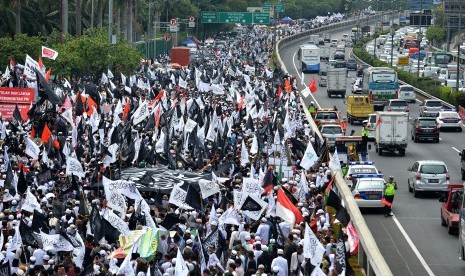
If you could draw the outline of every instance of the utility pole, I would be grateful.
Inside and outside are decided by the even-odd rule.
[[[459,12],[459,19],[458,24],[459,22],[458,31],[458,36],[457,43],[458,47],[457,58],[457,66],[456,85],[456,90],[458,93],[459,89],[460,69],[460,47],[462,42],[461,35],[461,22],[462,12],[461,14],[462,8],[462,3],[460,3]]]
[[[108,19],[108,27],[109,43],[112,44],[112,34],[113,16],[113,0],[109,0],[108,3],[109,12]]]

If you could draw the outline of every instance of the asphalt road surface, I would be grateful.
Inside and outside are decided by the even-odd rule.
[[[458,259],[459,241],[457,235],[449,235],[446,228],[441,225],[439,196],[435,194],[427,194],[415,199],[412,193],[408,193],[407,180],[407,168],[418,160],[441,160],[445,162],[449,171],[451,183],[462,183],[460,173],[460,163],[458,153],[465,145],[465,132],[440,132],[440,143],[423,142],[418,144],[410,140],[404,157],[400,157],[395,154],[379,156],[374,152],[374,145],[369,152],[369,158],[386,177],[391,175],[395,176],[398,186],[393,206],[394,217],[386,218],[379,210],[362,210],[365,220],[375,239],[383,255],[394,275],[465,275],[465,262]],[[305,86],[300,85],[301,76],[300,65],[296,55],[300,42],[296,43],[279,51],[289,74],[296,76],[300,91],[308,86],[313,76],[318,81],[318,74],[305,74],[304,79]],[[318,87],[318,91],[314,94],[305,99],[306,105],[315,100],[321,108],[336,106],[344,117],[346,113],[346,107],[343,98],[328,98],[325,87]],[[411,103],[409,117],[413,119],[419,116],[419,100],[415,103]],[[357,77],[355,71],[350,71],[347,80],[347,95],[351,94],[352,81]],[[350,29],[333,32],[331,37],[340,39],[344,33],[350,34]],[[350,126],[348,123],[347,133],[354,129],[356,135],[361,135],[361,125]],[[352,48],[346,48],[346,60],[351,52]],[[326,67],[326,62],[322,61],[322,70]],[[332,51],[335,52],[335,47],[331,47]]]

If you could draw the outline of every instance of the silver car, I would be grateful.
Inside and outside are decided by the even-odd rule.
[[[386,111],[406,112],[409,112],[409,107],[407,101],[403,100],[395,99],[391,99],[386,106]]]
[[[412,166],[408,168],[408,186],[409,192],[414,192],[414,197],[418,197],[420,192],[443,192],[447,191],[447,186],[450,182],[450,179],[446,164],[442,161],[432,160],[423,160],[419,161],[416,161]]]
[[[433,117],[437,117],[442,108],[443,108],[442,103],[440,100],[426,100],[421,104],[420,105],[420,117],[429,117],[427,116]]]

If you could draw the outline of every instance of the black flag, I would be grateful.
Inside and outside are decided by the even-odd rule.
[[[21,169],[18,177],[17,190],[20,194],[24,194],[26,192],[27,188],[27,183],[24,174],[23,170]]]
[[[336,245],[336,249],[335,260],[334,260],[336,271],[337,271],[339,275],[345,270],[347,265],[346,250],[344,241],[343,237],[342,228],[340,228],[339,231],[338,239]]]
[[[22,219],[19,224],[19,230],[22,240],[23,244],[29,246],[37,247],[38,245],[37,241],[32,233],[32,228],[28,227],[24,222]]]
[[[34,212],[32,222],[31,230],[38,233],[39,232],[41,231],[47,234],[49,233],[49,229],[47,217],[43,214],[36,210],[34,210]]]
[[[168,213],[165,217],[163,221],[162,221],[160,225],[164,227],[165,229],[169,230],[176,224],[180,222],[179,216],[176,216],[176,215],[172,213]]]
[[[75,98],[76,99],[75,106],[75,115],[78,116],[82,116],[84,112],[84,107],[82,102],[80,93],[78,93]]]
[[[241,210],[258,211],[260,211],[262,208],[262,206],[255,200],[250,196],[247,196],[246,200],[244,202],[241,207]]]
[[[39,95],[41,98],[48,99],[52,104],[57,105],[61,105],[63,100],[54,93],[52,88],[40,71],[37,70],[37,68],[34,68],[38,82]],[[43,93],[40,92],[43,91]]]
[[[4,261],[0,266],[0,275],[11,275],[10,265],[8,261],[8,259],[4,259]]]
[[[13,113],[13,118],[19,123],[17,124],[21,124],[23,120],[22,121],[22,117],[18,107],[18,105],[16,105]]]
[[[339,210],[341,206],[341,200],[337,194],[331,189],[330,189],[328,197],[326,201],[326,206],[328,206],[333,207],[336,211],[340,211]]]
[[[189,185],[188,189],[187,187],[187,192],[188,196],[186,197],[185,202],[187,204],[193,208],[197,210],[201,210],[201,197],[199,192],[195,189],[193,185]]]
[[[350,221],[350,216],[346,209],[342,206],[341,206],[337,213],[335,218],[339,221],[345,226],[343,227],[347,227],[347,226]]]

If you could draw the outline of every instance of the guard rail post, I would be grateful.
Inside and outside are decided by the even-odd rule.
[[[344,202],[344,205],[359,236],[358,264],[363,267],[367,276],[376,275],[389,276],[393,275],[378,247],[370,231],[367,226],[355,200],[352,195],[350,190],[341,175],[338,172],[335,176],[335,181],[337,192],[341,197]],[[278,63],[282,70],[287,74],[288,73],[278,51],[297,40],[301,40],[309,35],[323,31],[350,27],[356,25],[356,20],[349,20],[303,32],[279,40],[275,45],[275,49]],[[313,132],[321,136],[321,134],[313,120],[304,102],[302,97],[299,97],[308,121],[312,127]],[[370,16],[368,22],[381,19],[380,15]]]

